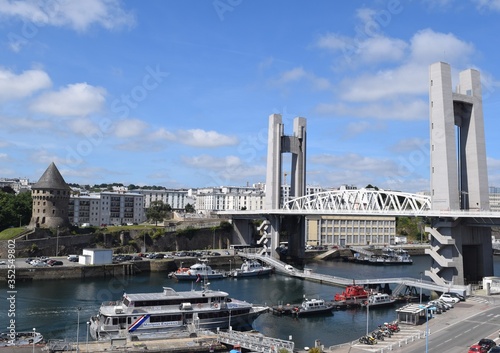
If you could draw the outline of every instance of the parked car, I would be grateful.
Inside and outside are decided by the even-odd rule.
[[[0,265],[6,265],[6,261],[4,260],[0,260]]]
[[[486,353],[488,352],[486,348],[480,345],[478,345],[476,344],[469,347],[468,353]]]
[[[79,256],[77,255],[68,255],[67,259],[72,262],[78,262],[79,260]]]
[[[439,300],[441,300],[447,303],[450,303],[455,304],[460,301],[459,299],[452,296],[448,293],[443,293],[439,298]]]
[[[488,353],[500,353],[500,346],[495,346],[493,347],[492,347]]]
[[[491,339],[486,338],[482,338],[478,343],[478,345],[480,345],[486,347],[488,351],[493,347],[496,346],[496,342]]]
[[[63,262],[59,260],[51,260],[46,263],[50,266],[58,266],[63,265]]]

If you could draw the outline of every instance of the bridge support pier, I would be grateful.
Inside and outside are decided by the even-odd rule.
[[[491,235],[491,227],[485,227],[471,226],[466,224],[464,219],[439,219],[430,227],[426,227],[426,232],[430,233],[430,239],[431,249],[426,249],[426,253],[432,257],[433,261],[430,269],[425,272],[426,276],[430,277],[436,284],[445,285],[463,285],[467,282],[476,282],[481,281],[484,276],[493,276],[493,265]]]

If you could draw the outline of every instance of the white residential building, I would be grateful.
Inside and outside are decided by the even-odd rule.
[[[92,226],[132,223],[141,223],[146,220],[144,208],[144,196],[136,193],[126,193],[102,192],[98,194],[90,194],[72,195],[69,202],[69,214],[70,222],[77,225],[88,224]]]
[[[170,189],[160,190],[140,189],[130,191],[132,192],[144,195],[144,208],[149,208],[152,202],[157,201],[161,201],[165,204],[169,204],[173,211],[180,211],[184,210],[187,204],[191,204],[194,208],[195,201],[191,194],[190,190],[186,189]]]

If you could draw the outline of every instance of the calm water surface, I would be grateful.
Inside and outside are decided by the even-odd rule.
[[[87,333],[86,322],[90,316],[96,314],[102,301],[119,299],[124,291],[132,293],[143,292],[160,292],[163,286],[169,286],[179,291],[191,289],[192,283],[177,282],[167,278],[164,273],[153,273],[131,277],[107,279],[77,280],[58,280],[27,283],[17,283],[16,319],[17,331],[30,330],[34,327],[47,338],[66,338],[76,340],[78,321],[80,322],[79,335],[80,342],[85,341]],[[270,314],[261,315],[254,323],[254,328],[266,335],[286,340],[291,336],[297,347],[313,346],[316,339],[328,346],[357,339],[366,332],[367,322],[366,311],[359,309],[354,310],[337,311],[331,316],[294,319],[286,316],[281,317]],[[251,302],[272,305],[301,302],[303,296],[320,298],[331,300],[336,292],[340,292],[343,288],[294,279],[280,275],[272,275],[267,278],[231,278],[212,281],[211,288],[226,291],[233,297]],[[420,273],[429,268],[431,261],[428,256],[416,256],[412,266],[401,266],[379,267],[333,261],[318,262],[307,264],[315,272],[355,279],[374,278],[405,277],[420,278]],[[374,309],[370,311],[368,320],[370,331],[383,322],[395,319],[394,307]],[[495,256],[495,275],[500,275],[500,258]],[[5,299],[0,304],[1,313],[7,313],[8,303]],[[1,315],[0,322],[5,329],[8,322],[6,315]]]

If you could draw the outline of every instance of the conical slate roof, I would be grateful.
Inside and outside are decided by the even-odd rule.
[[[32,185],[32,189],[51,189],[66,190],[70,190],[70,187],[66,183],[59,171],[53,162],[52,162],[36,184]]]

